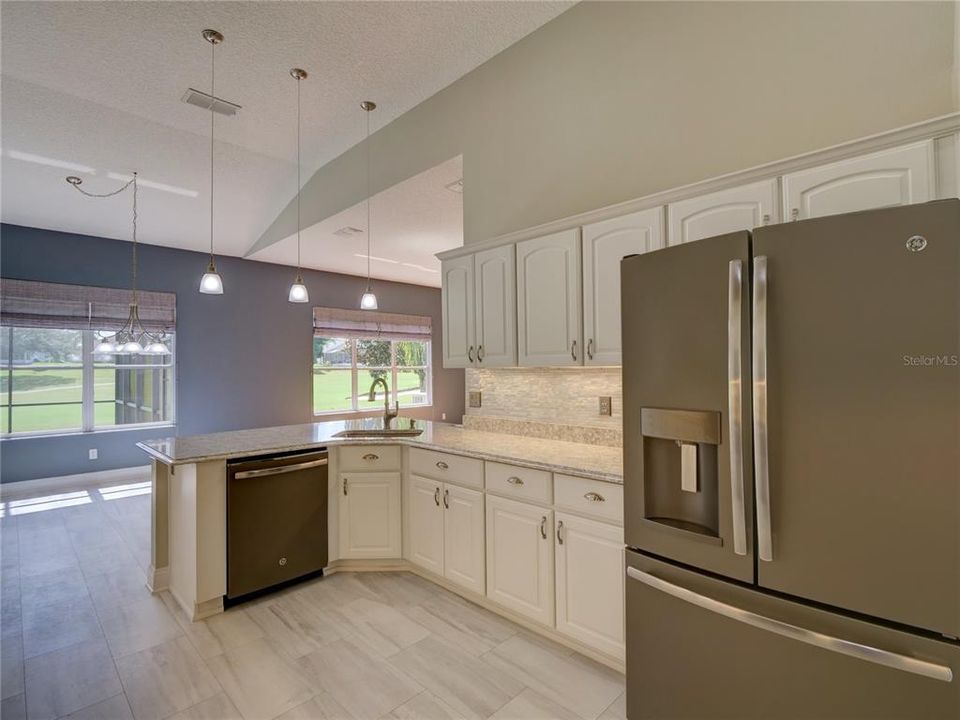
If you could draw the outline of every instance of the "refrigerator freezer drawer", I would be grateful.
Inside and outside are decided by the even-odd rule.
[[[960,646],[816,609],[627,552],[627,716],[632,720],[648,718],[763,718],[767,720],[811,718],[899,718],[948,720],[960,717]]]

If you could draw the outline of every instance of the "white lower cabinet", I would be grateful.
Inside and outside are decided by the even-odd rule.
[[[487,597],[494,602],[540,623],[552,626],[554,622],[554,578],[553,511],[536,506],[488,495],[486,499],[486,552]]]
[[[622,528],[558,512],[554,534],[556,543],[556,627],[558,631],[611,656],[623,659],[625,646],[624,617],[624,549]]]
[[[379,558],[400,558],[402,550],[401,509],[401,476],[399,472],[353,473],[340,473],[338,478],[339,514],[339,556],[344,559]]]
[[[485,543],[484,538],[484,497],[482,492],[411,475],[407,486],[408,522],[406,557],[409,561],[476,593],[483,594],[485,585],[484,568]]]
[[[483,594],[485,590],[485,561],[484,495],[480,492],[452,485],[445,485],[443,496],[443,575],[449,580],[479,594]]]

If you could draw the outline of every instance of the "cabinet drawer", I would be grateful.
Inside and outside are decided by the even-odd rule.
[[[623,487],[616,484],[559,474],[555,474],[556,505],[561,508],[602,519],[619,524],[623,524]]]
[[[409,457],[410,473],[439,480],[479,488],[483,488],[483,462],[479,460],[462,456],[415,448],[411,448]]]
[[[354,446],[341,446],[338,451],[339,455],[339,471],[399,471],[401,467],[401,450],[399,446],[381,445],[358,445]]]
[[[552,503],[552,490],[551,473],[545,471],[486,461],[485,466],[486,487],[490,491],[496,492],[508,497],[547,504]]]

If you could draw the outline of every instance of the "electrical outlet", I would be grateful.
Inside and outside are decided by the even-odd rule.
[[[444,412],[442,413],[441,414],[441,419],[442,421],[446,421],[447,417],[445,412]]]
[[[89,460],[97,460],[98,458],[98,449],[94,448],[92,448],[88,450],[88,456]]]
[[[481,408],[481,391],[469,391],[469,407],[474,408]]]
[[[599,415],[604,416],[612,416],[612,396],[599,396]]]

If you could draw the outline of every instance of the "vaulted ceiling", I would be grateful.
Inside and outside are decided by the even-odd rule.
[[[210,47],[199,35],[206,26],[220,30],[227,40],[216,49],[216,95],[243,106],[237,117],[216,116],[216,251],[242,257],[296,193],[295,82],[287,73],[292,66],[304,67],[311,75],[302,85],[302,179],[364,138],[364,116],[357,103],[374,98],[380,107],[370,120],[376,130],[570,7],[565,2],[10,2],[2,4],[2,218],[4,222],[124,239],[129,239],[129,202],[124,197],[96,200],[83,197],[62,182],[65,174],[81,175],[85,188],[96,193],[114,189],[135,168],[144,181],[140,198],[140,238],[147,243],[198,250],[209,244],[209,113],[180,101],[188,88],[210,91]],[[385,262],[373,274],[389,279],[437,285],[434,273],[415,271],[435,251],[463,241],[455,236],[461,198],[435,183],[458,171],[458,158],[377,197],[383,218],[374,218],[374,243],[380,234],[396,240],[386,248],[396,264]],[[356,222],[356,207],[304,234],[313,245],[304,255],[306,267],[357,272],[357,240],[343,244],[331,231]],[[292,262],[286,241],[252,257],[277,262]]]

